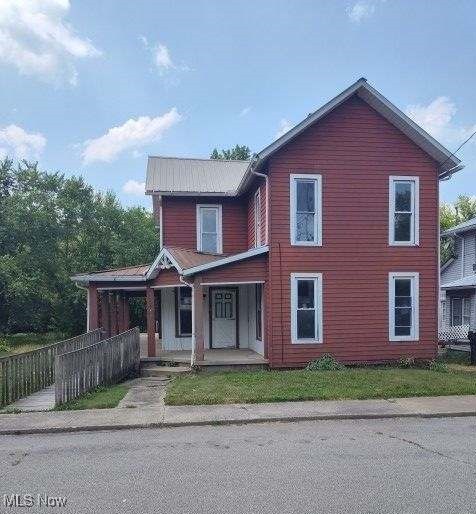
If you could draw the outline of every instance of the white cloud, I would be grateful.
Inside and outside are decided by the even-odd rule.
[[[360,23],[364,18],[368,18],[373,14],[375,10],[375,6],[374,1],[370,0],[358,0],[354,5],[347,7],[347,12],[348,16],[352,22],[356,23]]]
[[[169,48],[165,44],[159,43],[151,46],[146,36],[140,34],[139,39],[142,43],[145,49],[152,54],[154,64],[158,69],[160,74],[163,75],[172,71],[180,71],[178,72],[190,71],[189,67],[183,64],[176,64],[172,59]]]
[[[79,37],[70,24],[66,23],[63,19],[70,9],[69,0],[0,0],[0,61],[15,66],[21,74],[29,76],[36,76],[48,82],[60,83],[66,81],[73,85],[77,83],[77,71],[74,65],[75,60],[99,56],[101,54],[89,40]]]
[[[278,132],[275,134],[275,138],[277,139],[284,135],[287,132],[293,127],[293,124],[289,121],[284,118],[280,120]]]
[[[39,133],[29,133],[19,126],[12,124],[0,129],[0,158],[3,158],[7,156],[16,158],[17,159],[35,159],[39,158],[43,151],[47,141],[45,137]]]
[[[243,117],[250,113],[250,112],[252,108],[250,107],[246,107],[242,109],[239,114],[239,117]]]
[[[104,135],[97,138],[86,141],[83,145],[82,157],[84,164],[89,164],[96,161],[111,162],[121,153],[126,150],[134,150],[148,144],[159,140],[165,132],[180,121],[182,118],[175,107],[163,115],[152,118],[148,116],[143,116],[136,119],[131,118],[122,125],[110,128]]]
[[[462,126],[455,123],[454,118],[457,111],[456,105],[447,96],[440,96],[426,105],[419,104],[407,106],[406,114],[434,137],[444,143],[450,144],[461,143],[466,138],[470,136],[476,129],[476,124],[471,126]]]
[[[139,182],[133,179],[129,180],[123,185],[122,190],[124,193],[136,196],[143,196],[145,193],[145,182]]]

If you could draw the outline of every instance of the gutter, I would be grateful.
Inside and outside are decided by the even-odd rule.
[[[461,163],[448,170],[442,172],[438,175],[439,180],[445,181],[449,180],[452,176],[452,175],[461,170],[465,167],[465,165]]]

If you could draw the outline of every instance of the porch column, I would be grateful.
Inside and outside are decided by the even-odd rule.
[[[129,298],[127,293],[124,293],[123,302],[124,313],[123,314],[123,330],[125,331],[129,330],[130,326],[130,313],[129,302]]]
[[[193,292],[192,290],[193,298],[193,332],[195,347],[195,362],[204,360],[204,341],[203,318],[203,293],[201,279],[197,277],[194,281]]]
[[[87,331],[91,331],[99,328],[99,318],[98,299],[97,286],[93,285],[89,285],[88,289],[87,306]]]
[[[123,293],[118,291],[117,296],[117,305],[118,327],[118,333],[122,333],[124,330],[124,300]]]
[[[114,336],[118,334],[117,313],[117,309],[116,294],[114,293],[110,293],[109,297],[110,311],[110,322],[111,336]]]
[[[110,337],[110,329],[109,298],[109,294],[106,292],[101,292],[101,327],[104,331],[105,338]]]
[[[147,325],[148,357],[156,357],[156,342],[155,338],[156,322],[155,295],[155,291],[149,286],[147,286],[146,291],[146,301],[147,321]]]

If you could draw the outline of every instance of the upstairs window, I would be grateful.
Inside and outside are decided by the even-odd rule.
[[[419,339],[419,273],[394,272],[389,274],[389,337],[391,341],[415,341]]]
[[[411,246],[419,244],[419,181],[418,177],[402,177],[392,176],[389,182],[389,244],[396,246]]]
[[[204,253],[208,253],[217,254],[222,253],[222,212],[221,205],[211,205],[197,204],[197,250]]]
[[[261,246],[261,198],[260,189],[258,188],[254,196],[254,233],[255,247]]]
[[[321,202],[322,195],[321,186],[322,181],[320,175],[304,174],[291,174],[290,179],[290,222],[291,244],[295,245],[312,246],[321,246],[322,223]]]

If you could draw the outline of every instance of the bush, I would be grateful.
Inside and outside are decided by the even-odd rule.
[[[403,368],[405,369],[415,367],[415,359],[412,357],[401,357],[398,362],[398,366],[399,368]]]
[[[312,361],[306,366],[306,370],[315,371],[331,371],[342,370],[346,368],[343,364],[337,361],[332,355],[328,354],[324,354],[323,356],[318,359]]]
[[[447,364],[443,362],[435,360],[433,360],[429,362],[428,367],[431,371],[445,373],[449,372]]]
[[[8,353],[11,351],[11,347],[10,346],[5,339],[0,338],[0,353]]]

